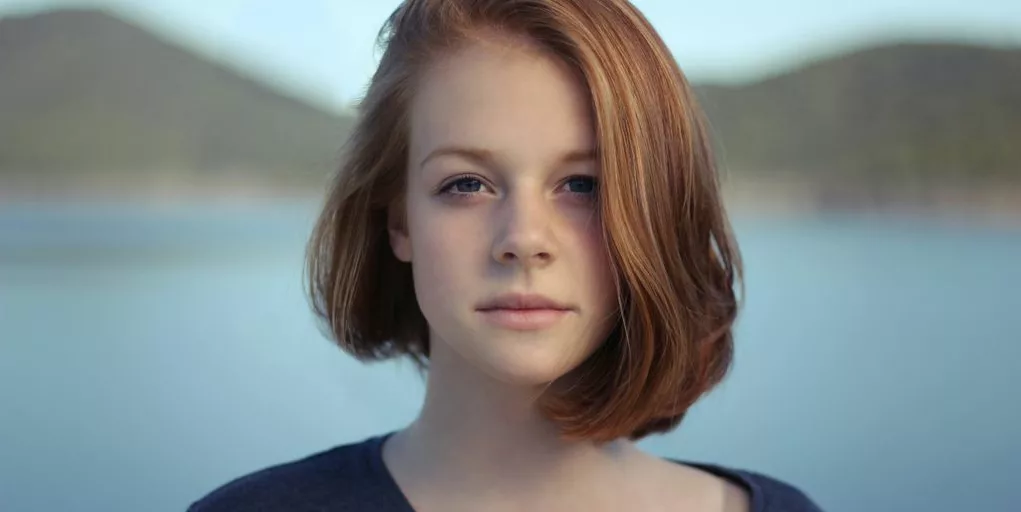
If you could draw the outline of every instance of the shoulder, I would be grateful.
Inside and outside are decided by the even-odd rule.
[[[746,470],[734,470],[743,476],[755,487],[761,490],[764,499],[763,508],[764,512],[821,512],[821,508],[802,490],[791,483],[763,474]]]
[[[821,508],[802,490],[793,484],[775,477],[747,469],[742,469],[704,463],[685,463],[685,464],[713,474],[744,490],[747,495],[747,511],[752,512],[822,512]]]
[[[214,512],[305,511],[333,509],[344,510],[389,510],[385,505],[375,503],[386,496],[378,490],[385,485],[373,467],[366,453],[374,439],[340,446],[296,460],[268,467],[236,478],[220,486],[191,504],[187,512]]]

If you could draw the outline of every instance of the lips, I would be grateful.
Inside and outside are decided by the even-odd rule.
[[[507,294],[495,297],[482,303],[477,309],[488,322],[502,328],[521,331],[540,330],[553,326],[575,308],[541,295],[519,294]]]
[[[483,302],[477,309],[481,311],[497,310],[501,309],[506,310],[553,310],[568,311],[573,309],[572,307],[564,304],[542,295],[532,294],[505,294],[493,298]]]

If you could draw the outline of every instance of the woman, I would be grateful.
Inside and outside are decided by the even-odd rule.
[[[641,14],[624,0],[408,0],[395,11],[384,28],[387,48],[362,104],[359,121],[308,248],[312,303],[342,349],[365,361],[410,355],[428,375],[426,399],[418,417],[406,428],[342,446],[237,479],[192,505],[193,512],[257,510],[486,511],[809,511],[818,509],[802,492],[775,479],[745,471],[661,459],[638,450],[633,441],[675,428],[690,406],[723,378],[730,364],[740,262],[720,200],[710,142],[691,91],[664,44]]]

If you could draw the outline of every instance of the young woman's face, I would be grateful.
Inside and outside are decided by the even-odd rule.
[[[450,350],[472,365],[501,380],[521,384],[544,384],[576,367],[597,348],[608,333],[616,313],[616,297],[596,204],[599,170],[593,154],[595,143],[587,96],[580,81],[558,62],[519,41],[513,46],[495,41],[475,43],[433,64],[420,82],[412,107],[406,202],[406,228],[391,221],[391,243],[398,258],[412,263],[417,300],[430,327],[432,351]]]

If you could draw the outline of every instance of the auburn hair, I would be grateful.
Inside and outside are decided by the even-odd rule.
[[[599,208],[610,260],[613,264],[620,307],[618,322],[606,341],[572,373],[572,384],[557,392],[551,387],[539,402],[545,416],[559,425],[564,438],[606,441],[625,436],[633,440],[675,428],[691,405],[723,379],[733,359],[732,326],[739,310],[740,257],[722,203],[711,141],[691,88],[668,49],[645,17],[625,0],[406,0],[389,17],[378,37],[384,53],[359,108],[358,117],[308,245],[306,269],[312,307],[339,346],[362,361],[409,356],[425,371],[430,351],[428,327],[416,301],[410,264],[398,261],[389,245],[386,210],[404,191],[408,156],[410,103],[423,70],[442,53],[454,51],[493,31],[527,37],[578,73],[588,89],[600,168]]]

